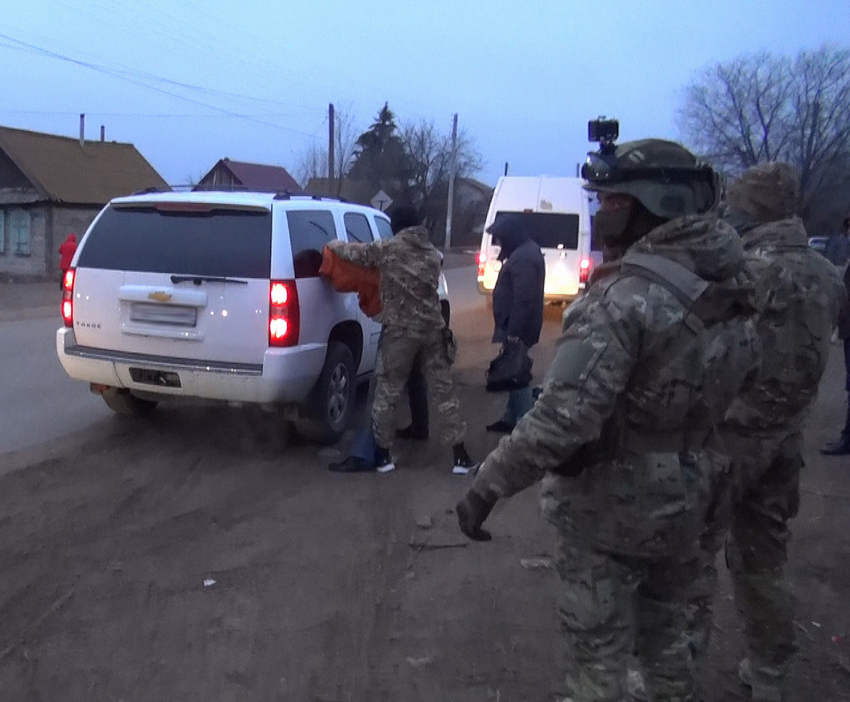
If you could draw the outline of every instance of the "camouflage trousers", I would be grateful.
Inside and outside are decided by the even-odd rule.
[[[414,363],[418,357],[425,377],[430,398],[436,408],[440,421],[440,440],[445,445],[453,445],[464,440],[467,426],[460,413],[460,404],[455,391],[451,375],[451,368],[442,330],[438,329],[422,334],[412,334],[407,330],[396,327],[385,327],[377,358],[375,395],[372,407],[372,421],[377,444],[381,447],[390,448],[395,434],[396,410]]]
[[[693,661],[686,624],[692,588],[697,578],[699,563],[696,543],[690,554],[653,561],[604,553],[578,541],[571,535],[559,534],[556,556],[556,567],[562,582],[559,601],[559,611],[570,654],[567,676],[568,699],[574,702],[618,702],[627,699],[626,674],[636,655],[643,672],[648,701],[656,702],[683,702],[696,699]]]
[[[799,482],[802,465],[802,435],[798,427],[793,427],[770,435],[746,436],[736,432],[726,432],[724,436],[735,466],[735,499],[727,550],[727,560],[734,579],[736,605],[742,617],[753,675],[753,700],[779,700],[782,680],[796,648],[793,618],[793,601],[783,575],[790,532],[787,523],[798,513],[800,498]]]

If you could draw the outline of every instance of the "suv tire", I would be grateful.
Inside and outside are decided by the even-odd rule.
[[[328,346],[327,356],[321,373],[308,401],[308,422],[299,426],[299,431],[307,438],[324,443],[334,443],[339,439],[350,425],[356,402],[355,366],[353,356],[348,346],[340,341],[331,341]]]
[[[150,416],[158,403],[151,400],[145,400],[132,395],[130,391],[126,389],[116,388],[108,388],[102,394],[103,400],[110,409],[116,413],[123,416],[144,417]]]

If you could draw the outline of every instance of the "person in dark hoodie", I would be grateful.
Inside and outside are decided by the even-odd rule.
[[[513,214],[505,214],[497,217],[495,222],[487,230],[492,236],[494,244],[500,245],[499,260],[503,262],[492,295],[492,303],[495,326],[492,342],[499,343],[521,341],[528,349],[539,341],[543,316],[545,269],[545,261],[539,245],[533,241],[523,227],[520,218]],[[510,433],[518,421],[533,405],[533,389],[529,386],[511,391],[502,417],[486,427],[487,431]]]

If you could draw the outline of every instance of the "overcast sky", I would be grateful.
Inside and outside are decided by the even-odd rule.
[[[309,144],[327,142],[327,103],[351,114],[358,132],[366,128],[386,100],[401,123],[426,118],[449,132],[453,112],[475,141],[486,163],[479,179],[493,185],[508,161],[511,175],[573,175],[586,154],[586,120],[602,114],[619,118],[621,140],[651,136],[678,138],[676,115],[683,89],[705,66],[761,50],[790,55],[828,43],[846,46],[850,40],[850,0],[628,0],[558,1],[446,0],[359,0],[3,0],[0,16],[0,125],[78,136],[80,112],[86,113],[87,137],[97,139],[104,123],[108,140],[132,142],[170,184],[199,178],[221,157],[287,166],[294,173]]]

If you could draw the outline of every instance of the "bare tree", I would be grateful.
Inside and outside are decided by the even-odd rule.
[[[347,173],[351,165],[357,136],[354,126],[354,119],[350,111],[344,110],[335,110],[334,115],[334,171],[337,187],[335,195],[339,194],[339,182]],[[322,145],[319,141],[315,141],[303,152],[296,170],[296,177],[301,185],[305,187],[311,178],[328,178],[328,151],[326,143]]]
[[[433,121],[424,119],[418,122],[411,122],[404,125],[401,131],[401,138],[411,165],[410,195],[423,211],[430,227],[437,227],[440,221],[445,221],[446,200],[451,166],[452,148],[451,134],[448,130],[444,133],[439,132]],[[483,159],[474,142],[465,129],[461,128],[458,132],[456,146],[456,178],[472,177],[483,168]]]
[[[798,168],[801,180],[802,209],[805,216],[815,217],[828,206],[829,192],[847,181],[846,164],[850,155],[850,50],[826,46],[813,51],[803,51],[794,59],[762,53],[707,67],[685,91],[679,121],[684,139],[719,168],[732,176],[761,161],[783,160]]]

